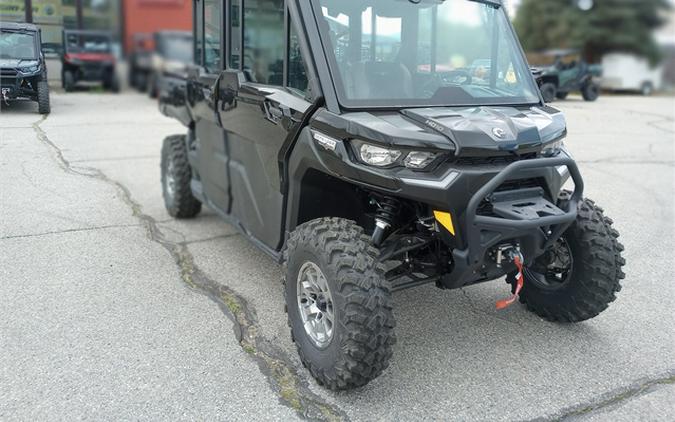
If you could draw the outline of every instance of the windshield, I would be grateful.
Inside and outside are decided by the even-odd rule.
[[[102,53],[106,54],[111,52],[111,42],[109,37],[105,35],[93,34],[86,34],[70,33],[66,35],[66,49],[68,53]]]
[[[0,58],[7,59],[29,60],[33,60],[38,58],[34,34],[30,33],[9,31],[0,31]]]
[[[167,36],[160,38],[158,49],[160,54],[167,59],[185,63],[193,63],[193,50],[192,37],[187,35],[176,35],[174,36]]]
[[[322,40],[327,54],[341,103],[348,107],[377,107],[406,106],[531,104],[540,102],[530,70],[523,58],[504,11],[500,7],[483,2],[467,0],[320,0],[314,4]]]

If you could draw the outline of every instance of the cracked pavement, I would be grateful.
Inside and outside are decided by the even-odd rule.
[[[456,291],[443,291],[427,286],[394,295],[398,341],[390,368],[379,379],[356,391],[335,394],[317,387],[299,363],[287,329],[278,266],[207,209],[194,221],[173,221],[164,211],[159,180],[159,152],[163,137],[184,131],[180,125],[161,116],[152,101],[138,95],[55,94],[51,97],[53,113],[44,120],[34,112],[32,103],[18,103],[0,113],[0,338],[0,420],[91,419],[166,419],[289,420],[299,418],[338,420],[442,419],[460,420],[672,420],[675,416],[674,256],[675,139],[673,98],[603,97],[594,105],[575,99],[555,104],[566,112],[569,125],[568,144],[579,163],[586,182],[586,195],[596,200],[616,222],[626,248],[627,277],[615,303],[597,319],[577,325],[547,324],[518,305],[498,313],[493,303],[509,291],[501,280]]]

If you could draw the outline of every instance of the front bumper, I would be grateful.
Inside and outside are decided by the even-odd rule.
[[[8,69],[4,68],[0,70],[0,88],[1,92],[0,99],[19,99],[23,98],[32,99],[36,98],[37,93],[35,88],[31,86],[33,79],[37,76],[39,76],[39,72],[27,74],[22,73],[15,69]]]
[[[457,288],[484,279],[490,279],[490,266],[485,262],[488,251],[502,244],[516,242],[525,256],[525,264],[529,264],[551,246],[575,220],[577,216],[577,206],[583,196],[584,183],[576,164],[570,157],[536,159],[516,162],[501,171],[474,194],[469,201],[461,227],[465,240],[465,247],[457,247],[452,250],[453,260],[453,271],[442,278],[442,284],[448,288]],[[496,194],[497,189],[505,183],[527,170],[554,169],[558,173],[560,167],[566,168],[574,182],[574,191],[566,204],[566,209],[561,209],[544,198],[543,192],[539,192],[535,189],[523,189]],[[487,200],[492,203],[494,215],[481,215],[478,208]]]

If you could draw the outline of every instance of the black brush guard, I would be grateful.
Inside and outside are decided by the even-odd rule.
[[[479,281],[495,278],[485,269],[491,266],[485,262],[487,251],[499,245],[514,242],[518,242],[525,257],[525,265],[529,264],[557,240],[577,217],[577,206],[583,195],[583,180],[575,162],[570,157],[561,157],[519,161],[509,165],[474,194],[469,202],[464,219],[463,231],[467,244],[466,249],[453,249],[453,271],[442,278],[441,283],[447,288],[456,288]],[[575,185],[575,189],[567,203],[567,209],[563,210],[545,198],[543,189],[531,188],[502,192],[495,192],[504,182],[517,179],[521,171],[551,168],[558,168],[563,166],[567,168]],[[479,205],[486,200],[492,205],[493,215],[478,215]]]

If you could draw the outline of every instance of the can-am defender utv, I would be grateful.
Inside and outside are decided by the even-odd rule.
[[[0,91],[2,104],[6,104],[10,101],[28,99],[38,103],[38,113],[45,114],[50,113],[50,102],[47,70],[43,54],[41,50],[41,34],[39,28],[31,24],[20,23],[0,22]]]
[[[550,321],[577,322],[597,316],[614,300],[624,274],[618,233],[600,208],[584,197],[580,171],[563,144],[567,131],[561,112],[544,104],[500,0],[232,0],[214,4],[195,0],[196,65],[190,70],[186,93],[189,122],[187,135],[172,136],[164,140],[161,162],[163,193],[168,213],[178,218],[193,218],[206,203],[267,253],[282,262],[289,326],[302,361],[319,383],[333,390],[359,387],[381,374],[388,364],[395,341],[392,292],[429,283],[448,290],[506,277],[514,295],[497,305],[501,309],[519,297],[529,310]],[[562,190],[570,177],[573,190]]]
[[[83,82],[87,84],[99,84],[105,89],[117,93],[120,89],[120,83],[116,71],[116,60],[112,50],[112,35],[109,31],[64,30],[63,35],[62,78],[62,85],[65,91],[69,92],[74,90],[77,85]]]

